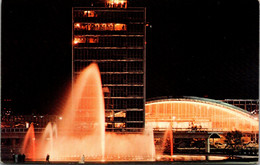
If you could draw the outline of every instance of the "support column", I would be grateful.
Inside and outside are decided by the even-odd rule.
[[[205,148],[205,152],[208,153],[210,153],[210,144],[209,139],[211,138],[207,137],[209,138],[206,138]]]

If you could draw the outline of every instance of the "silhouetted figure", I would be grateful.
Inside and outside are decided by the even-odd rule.
[[[18,162],[22,162],[22,156],[19,152],[18,157]]]
[[[51,163],[49,161],[50,155],[48,153],[46,157],[46,162]]]
[[[25,162],[25,154],[23,154],[22,157],[22,162]]]
[[[15,154],[12,155],[13,161],[15,164]]]

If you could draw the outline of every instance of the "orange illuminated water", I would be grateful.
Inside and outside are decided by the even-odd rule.
[[[35,160],[35,151],[36,147],[35,142],[35,136],[33,123],[31,123],[29,128],[26,134],[23,142],[22,147],[21,153],[23,154],[26,153],[27,158],[32,159],[30,160]]]
[[[56,160],[57,161],[80,161],[84,154],[85,161],[95,160],[93,161],[118,160],[120,161],[125,160],[154,160],[155,150],[154,146],[153,133],[153,129],[146,129],[143,133],[137,134],[127,134],[105,133],[105,118],[104,99],[102,90],[101,77],[97,64],[92,64],[85,69],[84,69],[73,84],[73,88],[72,93],[63,111],[62,119],[58,125],[58,130],[54,124],[48,124],[39,141],[37,138],[37,145],[36,154],[34,154],[34,160],[44,160],[48,153],[50,156],[50,161]]]
[[[163,138],[162,147],[161,145],[162,150],[158,153],[158,156],[163,155],[164,152],[167,146],[167,141],[169,141],[170,145],[169,143],[170,151],[171,155],[173,155],[173,133],[172,128],[170,125],[167,130],[165,132]]]

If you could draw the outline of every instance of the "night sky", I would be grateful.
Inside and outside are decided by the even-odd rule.
[[[189,96],[208,97],[214,99],[258,99],[259,65],[258,49],[259,43],[259,20],[258,16],[259,10],[259,4],[257,0],[143,0],[134,0],[132,4],[147,7],[147,21],[152,26],[147,28],[147,82],[146,87],[147,99],[163,96],[170,96],[174,97]],[[68,1],[62,0],[2,0],[2,38],[1,59],[2,99],[12,99],[13,109],[16,113],[25,114],[57,114],[65,102],[67,93],[71,82],[71,54],[72,6],[90,1],[86,0]]]

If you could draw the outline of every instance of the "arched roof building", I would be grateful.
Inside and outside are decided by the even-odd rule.
[[[146,102],[146,110],[145,117],[146,123],[151,125],[155,128],[161,129],[162,128],[167,128],[171,126],[175,129],[185,129],[193,127],[191,126],[201,127],[202,129],[206,129],[216,131],[220,131],[222,132],[238,130],[244,132],[258,132],[259,128],[259,124],[258,117],[253,116],[248,112],[242,109],[226,103],[219,101],[210,99],[194,97],[187,97],[179,99],[162,99],[150,101]]]

